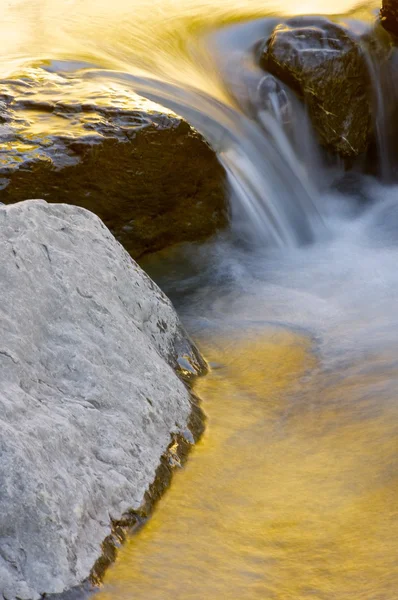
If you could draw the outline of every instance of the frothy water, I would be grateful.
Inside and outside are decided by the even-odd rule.
[[[329,235],[327,239],[299,248],[280,250],[265,248],[242,247],[227,240],[201,247],[185,247],[183,259],[179,254],[177,269],[175,255],[170,257],[170,275],[165,264],[166,257],[162,257],[161,275],[155,259],[148,259],[147,266],[162,283],[192,327],[200,331],[212,322],[243,329],[253,323],[278,325],[302,332],[317,340],[317,348],[329,369],[336,360],[355,361],[366,355],[388,352],[393,356],[398,347],[397,329],[398,319],[395,303],[398,298],[398,185],[385,186],[369,176],[356,180],[357,197],[339,192],[328,192],[323,197],[324,204],[328,204],[330,215],[327,221]],[[181,281],[175,281],[176,270],[182,273]]]

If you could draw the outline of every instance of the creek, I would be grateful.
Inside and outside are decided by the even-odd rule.
[[[206,244],[188,244],[146,259],[142,265],[172,299],[189,332],[210,364],[210,374],[194,384],[207,417],[207,430],[145,526],[124,545],[105,579],[97,600],[305,600],[395,600],[398,588],[398,309],[398,187],[389,176],[391,160],[383,117],[384,90],[375,73],[373,81],[381,168],[372,176],[359,165],[347,173],[340,161],[327,158],[321,150],[302,105],[293,95],[287,95],[290,119],[287,129],[280,105],[259,106],[257,94],[262,75],[251,57],[252,43],[268,34],[280,19],[291,14],[331,14],[357,31],[372,27],[378,2],[360,4],[343,0],[287,0],[282,4],[269,0],[114,0],[17,1],[7,3],[1,28],[3,49],[0,67],[5,76],[29,60],[50,61],[54,69],[80,68],[90,76],[119,82],[183,115],[212,143],[230,177],[231,230]]]

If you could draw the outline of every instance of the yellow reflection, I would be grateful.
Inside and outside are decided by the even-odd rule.
[[[379,0],[283,0],[175,0],[38,0],[31,2],[25,0],[0,0],[1,11],[0,30],[2,49],[0,60],[0,74],[6,75],[22,62],[33,59],[59,59],[91,62],[99,66],[142,73],[154,74],[158,77],[183,81],[207,91],[214,91],[214,82],[218,80],[201,42],[205,34],[223,25],[246,19],[279,15],[318,14],[342,14],[362,6],[361,16],[368,15],[380,5]],[[208,85],[209,78],[213,80],[213,88]]]
[[[205,347],[207,358],[220,366],[196,385],[210,419],[205,437],[190,457],[187,467],[179,473],[147,526],[124,547],[116,564],[107,574],[104,588],[98,600],[236,600],[374,600],[394,600],[398,589],[398,564],[397,404],[394,398],[381,398],[377,375],[354,376],[335,382],[316,372],[316,366],[308,341],[293,334],[270,332],[266,334],[251,334],[249,341],[216,340]]]

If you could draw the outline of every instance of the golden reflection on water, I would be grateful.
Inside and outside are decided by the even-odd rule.
[[[380,4],[379,0],[282,0],[185,0],[68,0],[0,0],[1,13],[0,30],[2,49],[0,60],[0,74],[7,75],[27,60],[57,59],[90,62],[98,66],[181,81],[210,92],[213,88],[207,84],[210,78],[213,85],[217,78],[202,41],[206,34],[223,25],[247,19],[279,15],[316,14],[344,14],[357,8],[361,14],[367,15]]]
[[[355,600],[395,600],[398,588],[398,517],[397,440],[398,407],[395,398],[384,397],[376,374],[354,375],[334,382],[318,372],[309,341],[293,333],[271,331],[245,340],[229,339],[207,341],[203,348],[209,360],[218,365],[209,376],[198,381],[197,388],[208,416],[208,427],[203,440],[194,450],[185,469],[177,474],[170,490],[161,501],[152,519],[121,551],[118,561],[108,572],[98,600],[236,600]]]

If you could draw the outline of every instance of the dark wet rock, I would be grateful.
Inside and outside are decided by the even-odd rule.
[[[138,96],[118,83],[111,83],[70,73],[54,74],[42,68],[30,68],[19,78],[0,82],[0,201],[9,204],[31,197],[41,197],[50,202],[77,204],[96,213],[134,257],[180,242],[204,239],[226,224],[225,193],[225,174],[215,154],[199,133],[180,117],[160,106]]]
[[[383,2],[380,14],[383,27],[398,36],[398,0],[383,0]]]
[[[258,49],[261,66],[279,78],[293,89],[304,99],[313,123],[322,144],[331,151],[339,154],[344,157],[354,157],[366,151],[369,143],[371,131],[371,110],[369,76],[366,59],[358,42],[352,38],[346,29],[323,18],[295,18],[277,26],[268,40],[260,45]]]

